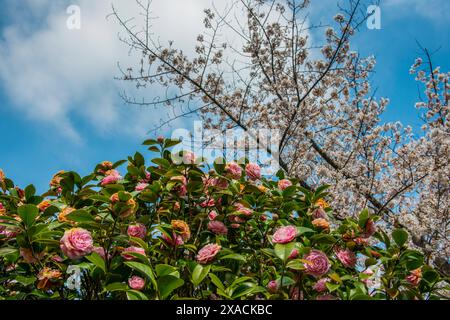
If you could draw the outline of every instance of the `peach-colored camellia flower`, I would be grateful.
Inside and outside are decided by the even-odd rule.
[[[61,177],[65,172],[66,171],[62,170],[58,172],[52,177],[52,178],[50,182],[50,186],[53,187],[57,188],[60,187],[60,183],[62,179],[62,177]]]
[[[292,241],[296,238],[297,234],[297,228],[294,226],[285,226],[278,228],[275,232],[272,238],[272,242],[274,243],[278,243],[282,244],[291,242]]]
[[[213,221],[214,220],[216,219],[218,215],[216,211],[212,210],[214,211],[210,211],[208,215],[209,220]]]
[[[100,164],[99,168],[100,167],[97,172],[101,174],[105,174],[105,173],[113,168],[113,163],[109,161],[104,161]]]
[[[304,256],[305,264],[304,263],[306,273],[307,273],[316,277],[318,277],[322,276],[328,272],[330,268],[330,263],[326,254],[319,250],[311,250],[308,254]]]
[[[134,190],[139,192],[145,190],[149,185],[148,183],[144,183],[140,182],[142,183],[138,183],[135,188],[136,189]]]
[[[127,218],[134,214],[137,206],[136,202],[132,197],[129,199],[123,204],[130,207],[128,209],[124,211],[119,213],[119,217],[123,219]],[[120,202],[119,194],[117,192],[110,197],[111,205],[111,209],[114,209],[114,205]]]
[[[214,259],[216,255],[217,255],[221,248],[221,246],[216,244],[209,244],[200,249],[199,251],[196,258],[198,263],[202,264],[206,264]]]
[[[237,180],[241,178],[242,174],[242,169],[238,164],[234,162],[231,162],[226,164],[225,169],[226,175],[231,178]]]
[[[93,240],[90,232],[84,229],[80,228],[74,228],[66,231],[60,241],[60,247],[62,251],[65,255],[71,259],[78,259],[87,255],[91,253],[93,249]]]
[[[323,199],[321,198],[322,199],[318,199],[315,204],[316,205],[322,208],[322,209],[326,209],[330,207],[328,203]]]
[[[289,180],[285,179],[278,181],[278,187],[280,190],[284,190],[289,187],[292,186],[292,182]]]
[[[271,280],[267,285],[267,289],[270,293],[274,294],[278,292],[279,288],[279,285],[277,281],[275,280]]]
[[[194,164],[196,162],[196,158],[195,154],[189,151],[184,151],[183,154],[183,163],[186,164]]]
[[[44,200],[38,204],[38,207],[41,212],[43,212],[48,208],[51,206],[51,202],[47,200]]]
[[[144,239],[146,235],[147,231],[146,227],[142,224],[138,223],[138,224],[129,225],[127,230],[127,234],[131,237],[139,238]]]
[[[329,230],[329,226],[330,226],[328,221],[327,220],[322,218],[317,218],[319,219],[314,219],[312,222],[313,225],[317,228],[325,230]]]
[[[357,258],[354,252],[348,249],[346,249],[338,248],[335,252],[336,256],[341,262],[345,267],[351,268],[355,267],[357,260]]]
[[[190,229],[188,224],[184,221],[180,220],[173,220],[172,219],[171,224],[174,229],[174,230],[178,231],[183,240],[186,241],[190,239],[191,235]]]
[[[417,268],[419,269],[412,270],[408,276],[406,276],[406,281],[408,281],[411,285],[416,286],[420,283],[422,277],[422,273],[421,268]]]
[[[313,285],[313,289],[317,292],[322,293],[320,292],[324,292],[328,290],[326,284],[326,283],[331,281],[330,280],[329,278],[323,278],[319,280]]]
[[[67,214],[68,215],[76,210],[76,209],[70,207],[66,207],[59,213],[58,217],[58,221],[61,222],[67,222],[71,221],[67,218]]]
[[[260,166],[254,163],[250,163],[246,165],[246,173],[250,180],[255,181],[260,179],[261,177],[261,170]]]
[[[210,221],[208,224],[207,228],[212,232],[219,235],[226,235],[228,232],[228,230],[224,223],[220,221]]]
[[[134,290],[138,290],[139,291],[144,289],[145,285],[145,280],[142,278],[138,276],[131,276],[133,277],[129,278],[128,283],[129,287]]]
[[[130,253],[135,253],[140,254],[145,256],[145,251],[144,249],[140,247],[131,246],[127,248],[125,248],[122,252],[122,257],[126,260],[134,260],[135,258],[134,256],[127,254]]]
[[[62,278],[62,274],[61,271],[46,267],[40,271],[37,277],[39,281],[36,287],[40,290],[47,290],[51,288],[54,284],[54,282]]]

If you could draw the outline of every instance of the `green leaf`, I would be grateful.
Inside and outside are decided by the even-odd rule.
[[[200,285],[200,284],[208,274],[210,270],[211,266],[212,265],[202,266],[201,264],[197,264],[192,273],[192,282],[196,288],[197,287]]]
[[[359,218],[358,225],[362,228],[364,228],[366,224],[370,217],[368,209],[367,208],[363,210],[362,210],[359,216]]]
[[[142,273],[144,275],[151,281],[155,289],[157,290],[158,286],[155,276],[155,275],[151,267],[142,263],[138,262],[125,262],[125,266],[126,265],[131,268]]]
[[[287,268],[295,270],[305,270],[304,263],[297,259],[295,260],[289,261],[286,266]]]
[[[117,282],[116,283],[112,283],[107,285],[105,288],[105,290],[109,292],[120,291],[126,291],[130,288],[127,287],[129,286],[123,283]]]
[[[39,215],[39,210],[35,205],[31,205],[27,204],[23,205],[18,208],[18,213],[23,222],[27,227],[31,227],[35,222],[36,217]]]
[[[149,300],[147,296],[143,293],[139,291],[135,290],[127,290],[126,295],[128,300]]]
[[[184,285],[184,281],[181,279],[171,275],[167,275],[158,279],[157,283],[158,285],[160,295],[162,299],[164,299],[168,297],[174,290]]]
[[[25,191],[25,197],[28,201],[31,197],[33,197],[36,191],[35,187],[33,185],[29,185],[25,188],[24,193]]]
[[[210,278],[212,282],[215,286],[223,291],[225,291],[225,288],[223,284],[219,278],[214,274],[213,273],[209,273],[209,278]]]
[[[93,216],[88,212],[85,210],[75,210],[67,215],[67,218],[72,221],[83,223],[84,222],[95,222],[95,220]]]
[[[317,232],[312,229],[304,227],[297,227],[297,236],[304,235],[302,234],[309,233],[314,233]]]
[[[161,277],[167,275],[171,275],[176,277],[180,277],[180,275],[177,269],[177,268],[174,267],[166,264],[160,264],[155,266],[155,270],[158,277]]]
[[[15,279],[16,281],[25,286],[28,286],[36,282],[37,278],[33,276],[29,277],[25,277],[25,276],[18,275]]]
[[[93,263],[95,266],[99,267],[102,271],[106,273],[106,267],[104,259],[98,254],[95,252],[94,251],[91,255],[87,256],[86,255],[86,259]]]
[[[277,243],[274,248],[276,256],[282,260],[284,262],[287,260],[290,255],[292,251],[295,247],[296,243],[294,242],[290,242],[292,243],[282,244]]]
[[[151,161],[156,164],[163,167],[164,168],[168,168],[170,167],[170,163],[167,159],[159,158],[154,158],[156,159],[152,159]]]
[[[340,287],[340,284],[337,284],[326,282],[326,286],[330,292],[332,292],[336,290]]]
[[[229,254],[222,257],[220,257],[220,260],[230,259],[234,260],[243,261],[241,262],[246,262],[246,261],[245,257],[239,254],[233,253],[235,254]]]
[[[4,256],[17,253],[19,251],[15,248],[11,247],[3,247],[5,248],[0,248],[0,257],[4,257]]]
[[[396,229],[392,232],[392,236],[394,240],[399,247],[401,247],[407,242],[408,238],[408,233],[403,229]]]

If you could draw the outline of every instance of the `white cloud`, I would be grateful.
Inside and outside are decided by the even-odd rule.
[[[124,106],[118,95],[122,84],[112,79],[118,74],[117,61],[128,62],[132,65],[133,57],[128,56],[128,48],[116,37],[120,29],[116,22],[105,17],[111,12],[111,0],[80,0],[76,4],[80,6],[82,22],[81,30],[69,30],[66,26],[67,15],[66,9],[71,3],[65,3],[48,0],[27,0],[19,6],[11,1],[8,11],[12,18],[8,27],[4,28],[0,45],[0,80],[16,111],[31,121],[51,125],[54,129],[75,141],[83,141],[75,125],[80,122],[75,120],[87,121],[102,133],[119,128],[124,133],[143,134],[160,119],[155,110],[146,110]],[[209,6],[210,0],[155,0],[152,5],[153,10],[160,18],[154,22],[154,32],[158,34],[163,41],[173,39],[180,47],[190,49],[196,36],[202,29],[203,8]],[[125,17],[139,16],[138,7],[130,0],[117,0],[113,3]]]

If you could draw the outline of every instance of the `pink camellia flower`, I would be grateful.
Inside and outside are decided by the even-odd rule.
[[[253,214],[253,210],[244,206],[244,205],[240,203],[236,203],[234,206],[235,211],[239,213],[240,214],[247,216],[251,216]]]
[[[227,176],[233,179],[240,179],[242,174],[242,169],[238,164],[234,162],[229,162],[231,163],[226,164],[225,169]]]
[[[362,236],[364,238],[368,238],[372,236],[377,230],[377,228],[373,220],[371,219],[369,219],[366,223],[365,227],[365,231]]]
[[[319,250],[311,250],[308,254],[304,256],[304,260],[306,260],[305,267],[305,271],[309,274],[318,277],[322,276],[328,272],[330,268],[330,263],[326,254]]]
[[[210,207],[214,207],[215,205],[215,200],[213,199],[209,199],[204,201],[199,205],[203,208]]]
[[[143,239],[145,238],[147,232],[147,228],[142,224],[138,223],[138,224],[129,225],[128,229],[127,230],[127,234],[131,237],[133,237]]]
[[[289,259],[294,259],[298,257],[299,253],[299,252],[297,248],[294,248],[291,252],[288,258]]]
[[[184,243],[184,241],[181,235],[177,234],[174,232],[172,235],[172,237],[170,237],[163,233],[161,237],[164,241],[173,246],[177,246],[185,244]]]
[[[236,223],[234,223],[230,225],[231,228],[236,229],[240,228],[240,224]]]
[[[337,257],[345,267],[352,268],[354,268],[356,264],[357,260],[357,258],[354,252],[348,249],[342,249],[340,248],[336,250],[335,253]]]
[[[328,278],[323,278],[319,280],[313,285],[313,288],[315,291],[320,293],[323,292],[327,291],[328,289],[325,284],[331,280]]]
[[[421,268],[419,268],[414,270],[413,270],[409,273],[411,274],[405,277],[406,281],[408,281],[411,285],[416,286],[420,283],[422,277],[422,273]]]
[[[291,242],[292,241],[296,238],[297,234],[297,228],[294,226],[285,226],[278,228],[275,232],[272,238],[272,242],[274,243],[278,243],[282,244]]]
[[[106,253],[104,248],[98,246],[93,248],[93,252],[97,253],[97,254],[105,260],[106,258]]]
[[[2,214],[6,213],[6,209],[3,204],[3,203],[0,202],[0,214]]]
[[[164,140],[164,136],[159,136],[158,135],[157,140],[159,143],[163,143],[165,139]]]
[[[182,184],[173,188],[174,192],[175,192],[179,195],[177,196],[184,197],[187,193],[187,181],[186,177],[182,176],[175,176],[170,179],[172,181],[180,182]]]
[[[111,170],[108,172],[110,172],[106,177],[105,176],[101,182],[102,187],[103,186],[116,183],[123,178],[117,170]]]
[[[250,180],[255,181],[260,179],[261,177],[261,170],[260,166],[254,163],[250,163],[246,165],[246,173]]]
[[[274,294],[278,292],[279,288],[279,285],[277,281],[275,280],[270,281],[267,285],[267,289],[270,293]]]
[[[318,208],[313,212],[312,217],[314,219],[326,219],[327,217],[327,215],[323,208],[320,207]]]
[[[145,285],[145,280],[142,278],[138,276],[132,276],[128,281],[129,286],[131,289],[140,291],[140,290],[144,289]]]
[[[129,247],[124,249],[121,255],[126,260],[133,260],[136,258],[133,256],[126,253],[135,253],[140,254],[145,256],[145,251],[143,248],[132,246]]]
[[[208,224],[207,228],[212,232],[219,235],[225,235],[228,233],[228,229],[223,222],[219,221],[210,221]]]
[[[74,228],[66,231],[60,241],[60,247],[62,251],[65,255],[71,259],[75,260],[85,256],[89,254],[93,251],[93,240],[90,232],[84,229],[80,228]]]
[[[337,300],[339,299],[335,296],[330,294],[326,294],[324,295],[320,295],[316,297],[316,300],[324,300],[322,301],[329,300]]]
[[[142,191],[148,187],[150,185],[147,183],[140,182],[142,183],[138,183],[135,188],[135,191],[139,191],[138,192]]]
[[[285,179],[278,181],[278,186],[280,190],[284,190],[289,187],[292,186],[292,182],[289,180]]]
[[[212,210],[214,211],[210,211],[208,215],[209,220],[213,221],[214,220],[216,219],[218,215],[216,211]]]
[[[260,221],[265,222],[267,220],[267,216],[263,214],[263,215],[260,216]]]
[[[203,264],[205,264],[213,260],[216,255],[217,255],[221,248],[221,246],[216,244],[209,244],[200,249],[199,251],[196,258],[198,263]]]

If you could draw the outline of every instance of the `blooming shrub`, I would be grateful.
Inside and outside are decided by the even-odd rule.
[[[259,166],[252,163],[240,166],[235,163],[215,163],[213,168],[209,168],[190,153],[185,164],[175,164],[168,149],[178,142],[171,140],[160,139],[145,141],[151,151],[159,153],[149,167],[140,152],[129,158],[124,176],[119,171],[126,161],[100,163],[90,175],[83,177],[74,172],[59,172],[52,179],[49,191],[42,196],[36,195],[35,188],[31,185],[22,190],[2,174],[0,200],[0,298],[5,299],[169,299],[193,298],[202,299],[307,299],[320,300],[341,299],[440,299],[447,293],[440,284],[444,279],[424,261],[423,253],[408,248],[408,234],[402,229],[393,230],[391,237],[376,224],[378,216],[371,216],[368,210],[362,211],[358,220],[347,218],[339,222],[326,201],[326,185],[312,192],[302,188],[295,179],[287,179],[280,171],[277,179],[271,180],[261,177]]]

